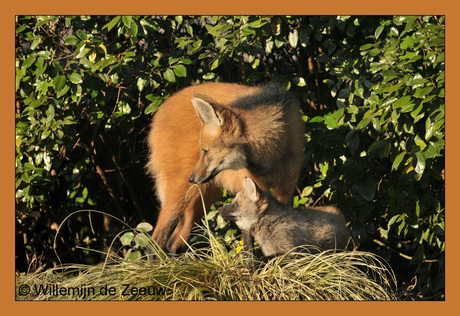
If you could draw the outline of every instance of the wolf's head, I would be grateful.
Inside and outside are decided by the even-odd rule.
[[[251,178],[246,177],[243,181],[244,189],[238,192],[231,204],[225,206],[220,209],[220,213],[223,218],[230,221],[235,222],[238,227],[243,230],[250,230],[259,219],[264,210],[264,201],[265,197],[264,194]]]
[[[202,125],[200,136],[200,145],[201,149],[199,161],[197,163],[189,180],[191,183],[204,183],[209,181],[213,178],[220,172],[227,169],[236,170],[243,168],[247,166],[247,157],[243,132],[244,130],[243,123],[237,115],[229,109],[224,107],[206,95],[200,94],[195,94],[192,99],[192,103],[195,108]]]

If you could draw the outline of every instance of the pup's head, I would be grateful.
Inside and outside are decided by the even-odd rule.
[[[262,201],[263,201],[264,194],[251,178],[246,177],[243,181],[244,189],[238,192],[231,204],[220,208],[220,213],[223,218],[230,221],[235,222],[238,227],[243,230],[250,230],[259,219],[261,214],[264,210]]]
[[[247,166],[247,157],[243,137],[243,128],[242,123],[235,113],[219,104],[211,98],[202,94],[195,94],[192,99],[192,103],[202,124],[202,128],[200,134],[200,145],[201,149],[199,161],[197,163],[189,180],[191,183],[204,183],[209,181],[213,178],[220,172],[227,169],[236,170],[243,168]]]

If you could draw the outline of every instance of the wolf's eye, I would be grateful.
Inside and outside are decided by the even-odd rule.
[[[239,203],[237,202],[235,202],[234,205],[234,207],[238,208],[239,207]]]
[[[208,152],[208,150],[204,149],[202,149],[203,155],[204,157]]]

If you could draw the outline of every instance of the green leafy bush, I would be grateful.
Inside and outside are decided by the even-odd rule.
[[[16,173],[17,269],[25,271],[33,261],[49,266],[56,263],[52,248],[56,226],[69,214],[77,209],[92,208],[112,214],[133,226],[142,221],[154,223],[156,202],[152,192],[152,182],[144,173],[147,151],[144,141],[151,116],[166,98],[184,86],[209,81],[237,82],[252,85],[272,80],[281,82],[302,100],[306,133],[305,164],[293,205],[333,203],[340,207],[346,216],[357,248],[379,254],[388,260],[397,274],[400,289],[414,288],[403,298],[444,299],[444,188],[444,28],[444,17],[428,16],[210,16],[202,17],[180,16],[17,16],[16,21]],[[68,234],[61,237],[58,250],[64,261],[83,262],[92,256],[75,248],[102,248],[122,229],[105,218],[80,216],[68,223]],[[238,244],[234,231],[213,212],[214,228],[232,243]],[[43,258],[34,261],[34,254]]]
[[[408,283],[414,275],[407,274],[407,265],[415,271],[417,278],[413,280],[421,291],[428,291],[437,298],[441,298],[444,285],[444,252],[445,248],[444,193],[444,27],[442,18],[410,16],[382,20],[374,33],[366,36],[366,43],[345,48],[356,57],[336,55],[331,58],[324,58],[324,69],[334,76],[324,81],[330,86],[337,107],[323,116],[310,118],[307,124],[310,140],[307,145],[313,164],[320,166],[320,176],[316,177],[315,192],[340,205],[350,221],[350,227],[358,247],[378,252],[396,264],[395,268]],[[407,261],[401,265],[400,259]]]

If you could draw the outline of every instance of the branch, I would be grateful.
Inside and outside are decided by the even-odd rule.
[[[398,251],[394,249],[393,249],[381,241],[376,239],[372,240],[379,245],[384,247],[391,251],[408,260],[412,260],[414,258]],[[421,262],[426,263],[434,263],[439,261],[436,259],[425,259]]]

